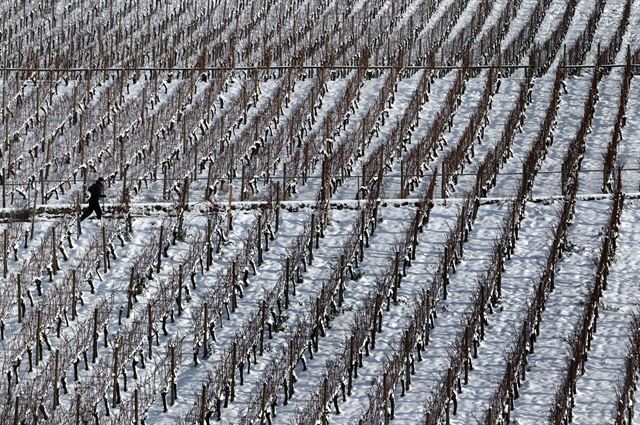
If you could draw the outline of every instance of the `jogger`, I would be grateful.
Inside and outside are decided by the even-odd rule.
[[[105,197],[104,192],[104,180],[101,176],[97,181],[88,188],[88,192],[90,193],[90,197],[88,201],[88,207],[84,208],[80,220],[82,221],[91,215],[92,212],[95,212],[98,219],[100,219],[102,215],[102,211],[99,203],[99,199]]]

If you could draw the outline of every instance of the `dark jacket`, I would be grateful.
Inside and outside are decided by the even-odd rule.
[[[93,202],[92,201],[96,202],[100,199],[98,198],[103,198],[105,197],[104,192],[104,186],[99,182],[95,182],[95,183],[88,187],[88,189],[87,189],[90,194],[89,202]]]

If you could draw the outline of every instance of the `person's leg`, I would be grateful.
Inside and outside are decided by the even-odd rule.
[[[80,221],[82,221],[89,217],[93,211],[91,204],[89,204],[89,206],[83,209],[83,212],[80,218]]]
[[[96,213],[97,218],[100,219],[101,219],[102,213],[102,211],[99,203],[97,201],[93,208]]]

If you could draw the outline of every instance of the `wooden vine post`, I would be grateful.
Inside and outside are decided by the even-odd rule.
[[[18,273],[16,277],[17,283],[17,296],[18,318],[18,323],[22,323],[22,296],[21,279],[21,275]]]
[[[280,185],[280,181],[276,182],[276,195],[275,216],[275,233],[277,233],[279,229],[280,206],[281,190]]]
[[[387,373],[386,370],[383,374],[383,378],[382,382],[383,386],[384,406],[384,425],[389,425],[390,420],[389,407],[388,408],[389,400],[389,392],[387,382]]]
[[[203,337],[203,359],[205,359],[209,356],[208,347],[208,328],[209,324],[208,309],[208,302],[204,301],[204,308]]]
[[[30,240],[33,240],[33,238],[35,231],[36,210],[36,206],[37,196],[34,196],[33,205],[31,216],[31,223],[30,236]]]
[[[42,351],[43,351],[41,338],[42,332],[42,317],[41,312],[38,308],[36,315],[36,347],[35,364],[37,367],[42,359]]]
[[[109,268],[109,261],[107,248],[106,229],[106,228],[103,224],[102,229],[102,236],[103,258],[103,272],[106,274]]]
[[[171,387],[170,391],[171,395],[171,400],[170,398],[171,405],[174,405],[176,400],[178,397],[177,393],[176,372],[175,346],[174,344],[170,344],[170,351],[171,373]]]
[[[176,302],[178,310],[178,316],[182,316],[182,295],[184,282],[183,281],[183,264],[179,264],[178,279],[178,291],[176,299]]]
[[[72,283],[71,304],[72,316],[72,320],[75,320],[77,316],[77,287],[76,289],[77,282],[76,269],[72,269],[71,271]]]
[[[409,391],[411,384],[411,354],[410,333],[408,329],[405,333],[405,348],[404,346],[405,352],[405,391]]]
[[[308,265],[312,265],[314,257],[313,254],[313,234],[315,227],[315,214],[314,212],[311,216],[310,238],[309,240],[308,247],[309,254],[308,257]]]
[[[139,400],[138,387],[134,388],[134,425],[138,425],[140,424],[139,419]]]
[[[233,186],[229,185],[228,205],[227,212],[227,229],[229,233],[233,230],[232,209],[233,190]]]
[[[127,203],[128,194],[127,183],[127,173],[128,169],[121,165],[123,169],[122,174],[122,182],[123,180],[122,186],[121,197],[120,202],[125,203]],[[120,142],[121,150],[121,155],[123,155],[122,149],[124,149],[124,142]]]
[[[7,177],[6,168],[3,168],[2,171],[2,207],[6,209],[6,179]]]
[[[257,263],[258,267],[262,265],[263,261],[263,257],[262,236],[262,216],[259,215],[257,218],[257,235],[256,233],[257,241],[256,245],[257,247]]]
[[[285,258],[285,266],[284,287],[284,288],[285,309],[289,309],[289,291],[290,269],[290,257]]]
[[[402,199],[406,197],[405,184],[405,165],[404,160],[401,160],[400,167],[400,198]]]
[[[57,257],[57,251],[56,234],[55,227],[52,227],[52,262],[51,266],[52,268],[52,272],[55,276],[57,273],[59,269],[59,265]]]
[[[8,230],[5,228],[3,231],[3,276],[6,280],[7,277],[8,271],[8,259],[7,261],[8,253]]]
[[[240,196],[240,200],[241,202],[245,200],[245,166],[243,163],[241,170],[241,181]]]
[[[148,349],[148,359],[152,359],[153,355],[152,351],[153,331],[153,329],[152,304],[148,304],[147,306],[148,324],[147,341]]]
[[[207,410],[206,406],[207,384],[203,382],[202,387],[201,402],[200,400],[201,407],[199,421],[199,425],[205,425],[206,412]]]
[[[95,365],[98,355],[98,309],[96,308],[94,309],[93,320],[92,345],[92,363],[94,363]]]
[[[76,200],[76,208],[75,206],[76,212],[76,217],[77,239],[79,239],[82,234],[81,215],[80,198],[79,194]]]
[[[263,356],[264,352],[264,329],[266,321],[267,308],[266,301],[264,300],[262,301],[261,322],[260,343],[259,347],[260,351],[260,356]]]
[[[441,196],[443,200],[446,200],[447,196],[446,195],[446,180],[445,165],[443,162],[442,166],[441,175]]]
[[[112,407],[116,407],[119,403],[120,395],[119,390],[118,375],[119,377],[118,368],[118,364],[119,346],[117,342],[114,347],[113,362],[112,379],[113,379]]]
[[[212,221],[210,215],[207,218],[207,222],[206,257],[206,271],[209,271],[211,266],[213,262],[213,250],[211,241],[212,233]]]
[[[41,204],[45,205],[45,193],[44,170],[40,168],[39,174],[40,186]],[[34,203],[34,210],[35,208],[35,201]]]
[[[160,272],[161,264],[162,253],[163,237],[164,227],[162,224],[160,227],[160,233],[158,245],[157,260],[156,268],[156,272],[158,273]]]

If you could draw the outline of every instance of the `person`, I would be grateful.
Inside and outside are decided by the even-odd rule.
[[[88,187],[88,192],[90,193],[90,197],[88,201],[88,207],[83,209],[83,212],[80,219],[82,221],[91,215],[92,212],[95,212],[98,219],[101,219],[102,211],[100,206],[99,199],[106,197],[104,194],[104,178],[100,177],[95,183]]]

